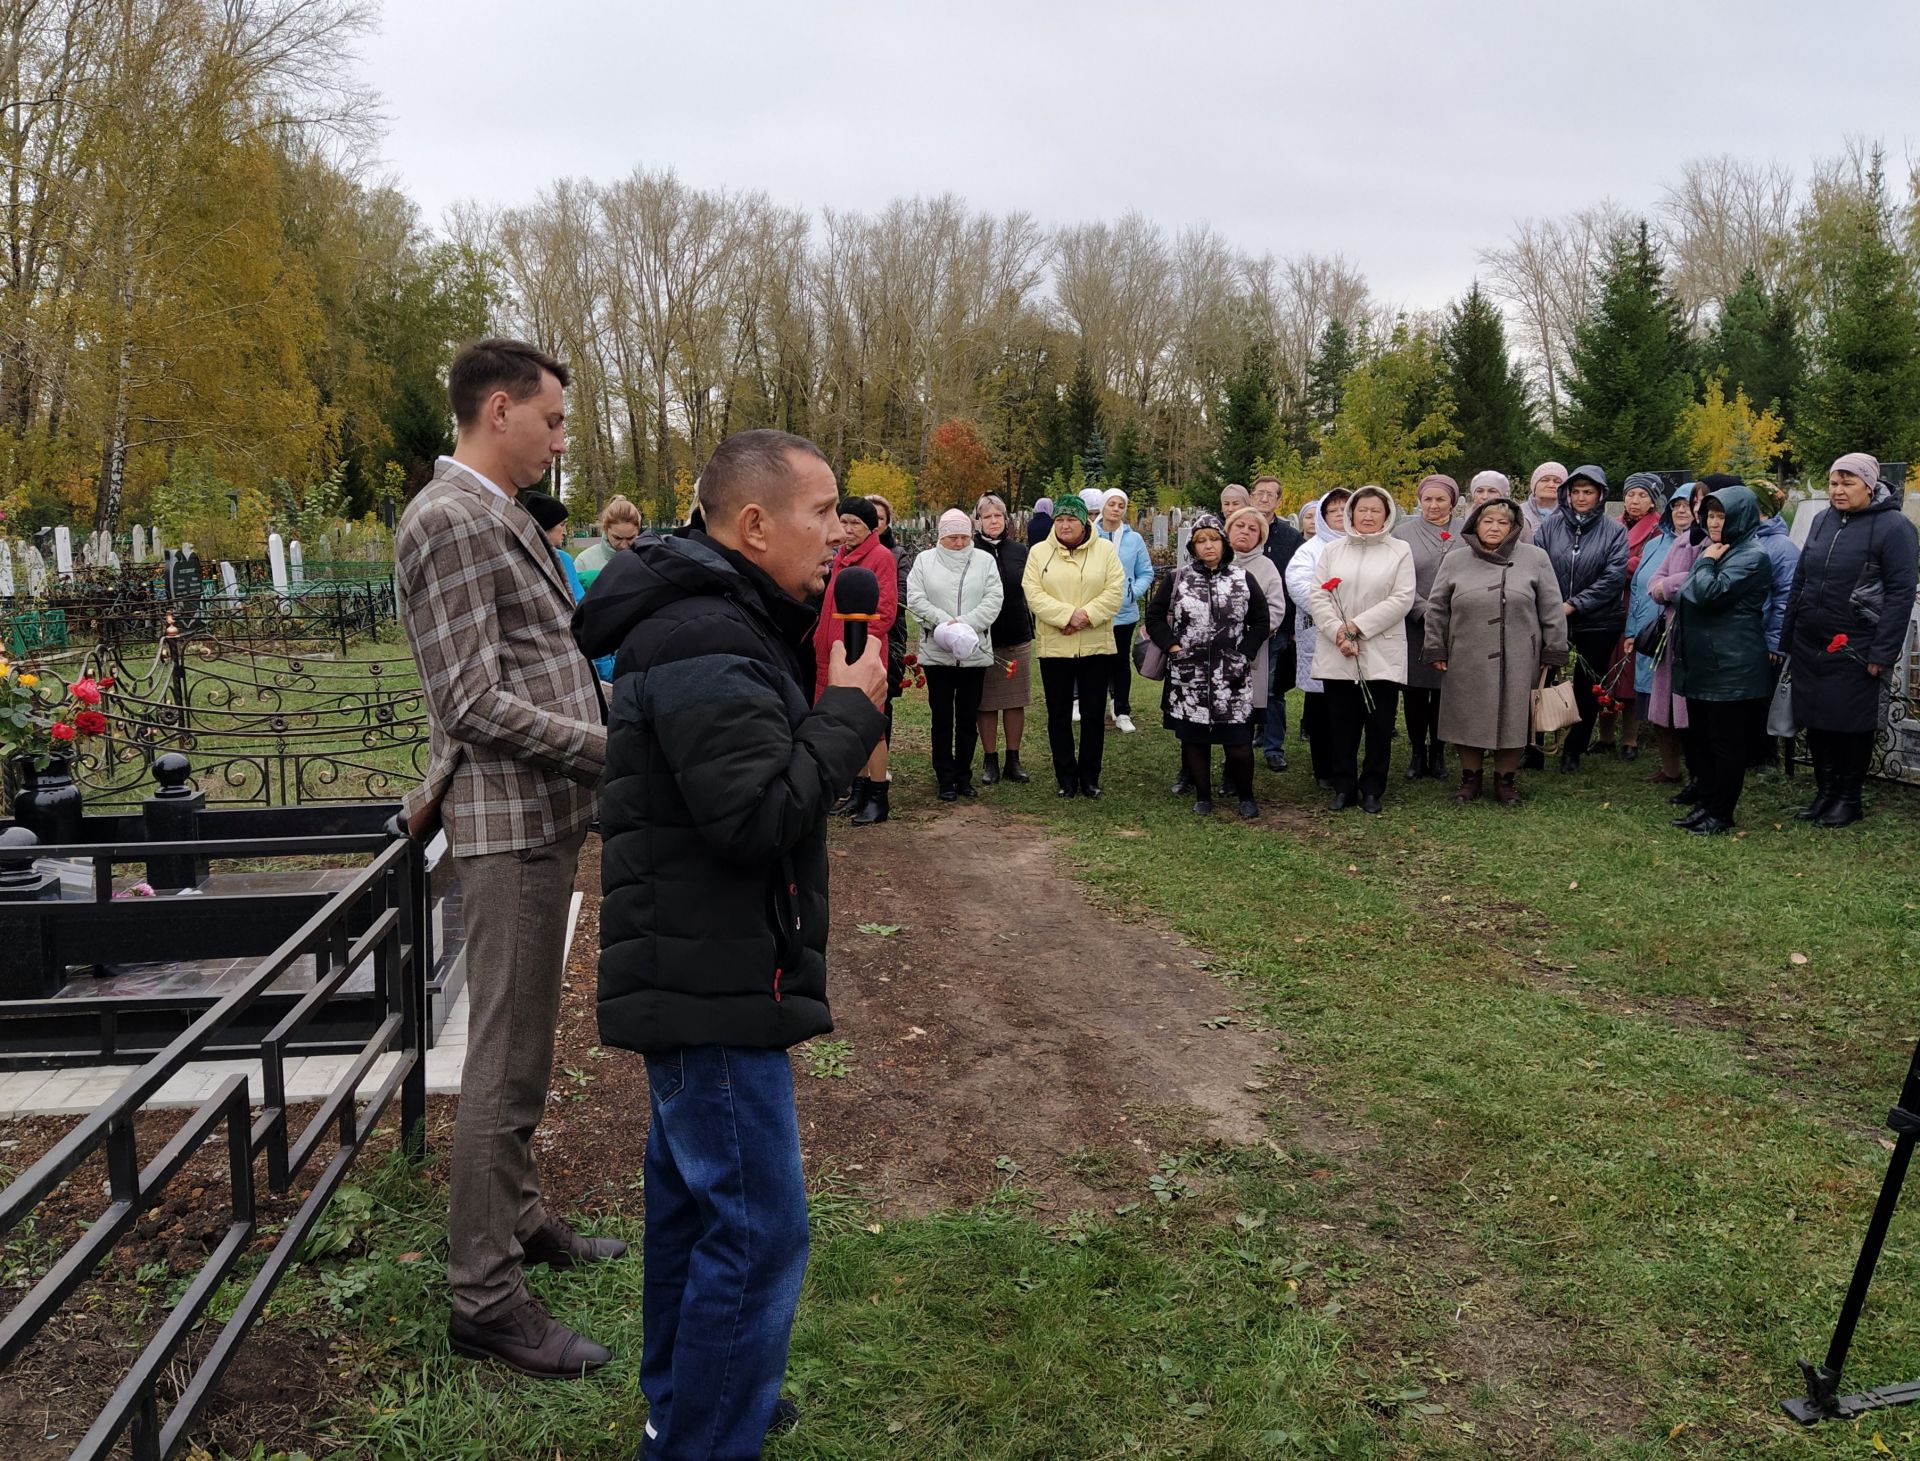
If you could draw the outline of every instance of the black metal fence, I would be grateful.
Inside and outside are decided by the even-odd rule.
[[[373,860],[261,963],[244,982],[126,1080],[118,1091],[0,1194],[0,1238],[29,1218],[59,1185],[97,1153],[104,1153],[109,1185],[107,1207],[0,1323],[0,1371],[10,1364],[102,1263],[180,1171],[218,1133],[225,1137],[231,1192],[227,1231],[126,1373],[71,1456],[104,1457],[129,1433],[134,1461],[160,1461],[176,1452],[384,1112],[399,1094],[403,1142],[415,1155],[424,1153],[426,1018],[425,975],[431,959],[426,877],[422,847],[413,841],[362,836],[327,839],[327,851],[373,851]],[[264,1106],[257,1118],[251,1115],[245,1074],[234,1074],[190,1115],[165,1147],[142,1167],[138,1159],[135,1117],[171,1077],[210,1046],[276,981],[308,955],[316,961],[313,987],[259,1040]],[[296,1135],[290,1129],[285,1073],[286,1054],[302,1030],[353,974],[369,968],[386,1013],[334,1088]],[[331,1131],[336,1138],[296,1215],[271,1239],[261,1265],[232,1314],[162,1414],[167,1377],[222,1284],[253,1248],[258,1235],[253,1167],[264,1156],[270,1188],[281,1193],[317,1159]],[[102,888],[111,886],[111,865],[168,856],[247,858],[314,850],[311,839],[273,840],[49,847],[44,855],[90,859]],[[399,1057],[364,1108],[354,1093],[388,1050]],[[0,1005],[0,1020],[36,1010]]]

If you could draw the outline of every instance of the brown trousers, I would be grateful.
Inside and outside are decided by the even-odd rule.
[[[546,847],[455,859],[465,919],[469,1038],[457,1112],[450,1187],[448,1275],[456,1314],[483,1323],[499,1318],[528,1297],[522,1272],[523,1244],[548,1219],[540,1195],[532,1138],[547,1103],[563,972],[566,924],[583,832]]]

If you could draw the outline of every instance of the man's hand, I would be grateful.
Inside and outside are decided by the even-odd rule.
[[[863,692],[878,710],[885,711],[888,683],[885,639],[870,635],[864,652],[858,661],[849,666],[843,641],[834,643],[830,650],[828,685],[833,688],[851,688]]]
[[[1090,626],[1090,618],[1084,609],[1076,608],[1071,615],[1067,626],[1070,631],[1079,631]]]
[[[1563,602],[1563,612],[1565,616],[1570,617],[1574,614],[1575,609],[1572,603],[1568,602]]]

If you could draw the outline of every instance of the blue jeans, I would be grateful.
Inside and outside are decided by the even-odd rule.
[[[1285,692],[1277,683],[1280,677],[1281,664],[1276,641],[1269,643],[1269,691],[1260,743],[1262,752],[1284,751],[1287,725],[1286,719]],[[1286,650],[1287,662],[1291,663],[1295,653],[1290,642]]]
[[[790,1061],[784,1051],[701,1045],[646,1059],[652,1122],[646,1147],[643,1320],[640,1387],[648,1403],[645,1461],[747,1461],[760,1456],[782,1381],[808,1253],[808,1217]]]

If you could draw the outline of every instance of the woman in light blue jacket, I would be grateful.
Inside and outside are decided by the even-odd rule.
[[[1155,572],[1147,545],[1141,535],[1125,522],[1130,503],[1126,493],[1118,489],[1108,489],[1099,515],[1098,533],[1112,542],[1121,562],[1125,598],[1113,625],[1115,647],[1111,683],[1116,728],[1130,735],[1136,728],[1130,717],[1130,693],[1134,677],[1132,647],[1146,597],[1154,582]]]
[[[919,662],[927,680],[932,724],[932,757],[941,801],[973,796],[972,763],[978,735],[979,706],[988,670],[996,663],[990,632],[1003,604],[1004,592],[996,560],[973,545],[973,519],[955,508],[941,515],[937,545],[918,554],[907,578],[906,611],[921,627]]]

